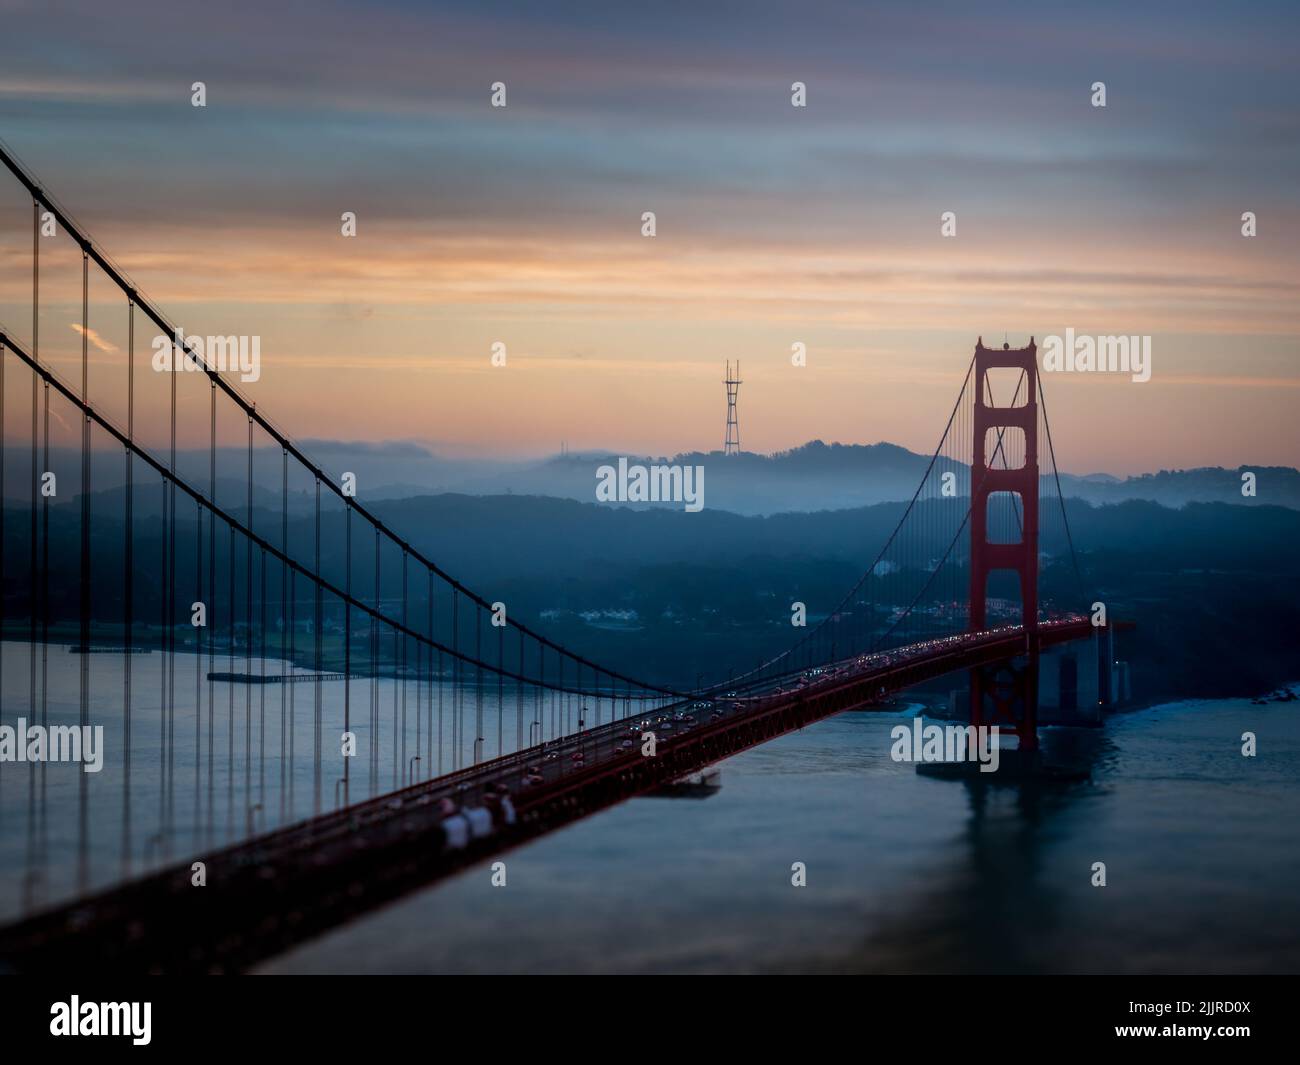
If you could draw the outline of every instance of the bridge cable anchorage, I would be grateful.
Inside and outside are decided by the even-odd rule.
[[[925,485],[929,479],[961,409],[975,367],[975,357],[972,356],[960,391],[946,424],[940,440],[930,458],[923,476],[902,515],[872,563],[853,587],[840,602],[839,606],[815,627],[778,655],[741,674],[697,692],[697,696],[714,694],[732,687],[765,671],[821,637],[830,624],[852,601],[883,560],[886,553],[894,543],[915,507]],[[776,680],[801,672],[801,667],[796,668],[770,678]]]

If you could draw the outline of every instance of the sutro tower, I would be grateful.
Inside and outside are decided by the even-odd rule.
[[[740,452],[740,447],[736,406],[738,387],[742,382],[739,377],[739,361],[737,361],[735,376],[733,377],[729,361],[727,365],[726,376],[724,380],[727,390],[727,400],[728,404],[726,430],[724,445],[724,455],[736,454]]]

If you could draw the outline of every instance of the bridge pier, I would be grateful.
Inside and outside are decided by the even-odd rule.
[[[1016,733],[1021,751],[1036,751],[1039,745],[1037,732],[1039,671],[1038,654],[1034,653],[971,671],[970,722],[977,726],[996,726],[1003,731],[1009,730]]]

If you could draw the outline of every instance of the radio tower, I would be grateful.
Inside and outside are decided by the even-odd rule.
[[[739,454],[740,447],[736,407],[738,388],[742,382],[739,378],[739,360],[736,366],[735,377],[733,377],[729,361],[727,365],[726,376],[724,382],[727,389],[727,400],[728,404],[724,455]]]

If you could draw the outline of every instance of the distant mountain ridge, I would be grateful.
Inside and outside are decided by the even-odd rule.
[[[1252,505],[1266,504],[1300,509],[1300,471],[1292,467],[1276,466],[1243,466],[1233,469],[1205,467],[1182,470],[1165,470],[1128,477],[1122,480],[1105,475],[1076,476],[1063,474],[1061,478],[1064,494],[1096,503],[1116,502],[1133,499],[1146,500],[1173,507],[1180,507],[1192,502],[1219,502]],[[1255,474],[1255,495],[1243,496],[1243,473]]]
[[[747,515],[846,509],[910,499],[931,461],[929,457],[886,442],[866,445],[813,442],[768,456],[745,452],[727,457],[718,452],[687,452],[668,457],[626,456],[629,463],[704,466],[706,507]],[[1144,500],[1176,508],[1195,502],[1278,505],[1300,510],[1300,472],[1292,467],[1216,467],[1165,471],[1120,479],[1104,473],[1059,476],[1064,495],[1097,504]],[[597,469],[622,457],[615,453],[586,452],[553,457],[527,468],[498,474],[475,486],[462,483],[456,490],[470,493],[546,495],[583,501],[593,501]],[[935,462],[938,472],[956,472],[959,494],[969,493],[968,467],[942,456]],[[1256,474],[1256,495],[1242,496],[1242,473]],[[1050,471],[1044,474],[1044,491],[1056,492]]]
[[[330,478],[347,471],[356,474],[359,499],[374,502],[448,493],[476,496],[525,495],[596,502],[597,469],[626,458],[629,464],[699,466],[704,468],[704,507],[748,516],[849,509],[911,499],[931,459],[892,443],[844,444],[816,441],[769,455],[753,453],[689,452],[667,457],[629,455],[608,451],[568,453],[539,460],[447,460],[410,441],[383,445],[310,440],[303,446]],[[1063,494],[1098,505],[1142,499],[1170,507],[1209,502],[1281,506],[1300,510],[1300,471],[1289,466],[1213,467],[1161,471],[1123,478],[1104,473],[1060,475]],[[236,448],[217,449],[218,497],[231,509],[246,507],[247,450]],[[254,450],[255,505],[273,509],[279,505],[281,467],[279,450]],[[29,497],[30,457],[19,448],[6,449],[5,494],[14,503]],[[205,488],[210,477],[209,454],[206,450],[178,452],[178,472],[198,488]],[[121,455],[95,462],[96,490],[119,496],[125,468]],[[51,449],[50,466],[74,495],[80,457],[77,449]],[[290,510],[311,509],[312,485],[291,471]],[[941,456],[935,465],[940,472],[954,472],[958,494],[969,494],[968,467]],[[1242,496],[1243,476],[1247,471],[1255,475],[1255,496]],[[633,503],[633,507],[673,507],[681,504]],[[1043,492],[1056,494],[1049,470]],[[138,488],[152,479],[138,476]]]

